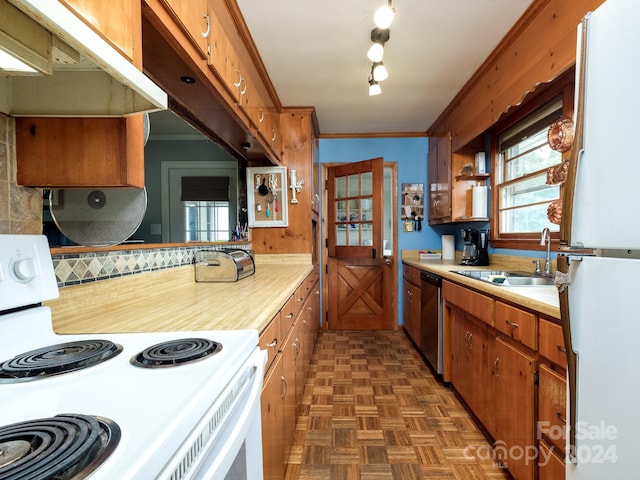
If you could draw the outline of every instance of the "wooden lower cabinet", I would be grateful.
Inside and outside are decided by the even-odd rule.
[[[556,452],[551,450],[544,442],[539,442],[539,457],[538,480],[561,480],[565,478],[565,464],[563,460]]]
[[[264,480],[283,480],[285,471],[285,449],[283,416],[284,412],[285,379],[283,375],[283,355],[277,355],[264,380],[261,398],[262,432]]]
[[[416,344],[420,346],[420,337],[421,295],[421,289],[410,283],[407,279],[403,279],[403,303],[404,307],[403,312],[403,318],[404,328],[407,333]]]
[[[497,458],[506,465],[513,477],[517,480],[534,480],[537,462],[535,432],[535,385],[536,363],[534,358],[501,338],[497,338],[495,344],[495,353],[496,357],[494,370],[495,384],[495,408],[496,422],[495,443]]]
[[[306,367],[305,362],[306,352],[309,348],[305,340],[305,326],[306,320],[303,319],[302,313],[294,325],[291,344],[294,350],[295,376],[294,385],[295,397],[295,406],[299,405],[301,402],[304,389],[306,374]]]
[[[451,382],[467,404],[492,436],[495,431],[495,395],[493,386],[494,338],[486,328],[460,309],[454,307],[450,309],[451,341]]]
[[[537,431],[537,422],[547,422],[553,431],[562,430],[565,408],[563,395],[566,388],[561,367],[546,365],[547,360],[541,354],[547,343],[553,344],[546,349],[554,353],[562,353],[556,345],[558,333],[551,322],[538,330],[538,314],[512,306],[459,285],[444,281],[443,294],[445,301],[445,349],[448,353],[445,374],[459,395],[483,426],[493,442],[495,459],[505,465],[515,480],[562,479],[564,470],[561,466],[564,453],[560,446],[564,439],[557,444]],[[549,459],[546,465],[539,464],[540,459]],[[536,353],[539,345],[541,352]],[[553,341],[545,339],[553,337]]]
[[[297,411],[297,407],[301,402],[308,370],[320,325],[319,304],[319,289],[316,275],[316,282],[307,278],[305,287],[299,289],[282,308],[260,335],[260,346],[269,352],[261,399],[262,413],[263,456],[264,480],[283,480],[290,449],[294,439]],[[272,361],[273,345],[277,345],[277,350]]]
[[[296,361],[299,351],[299,347],[293,331],[291,334],[284,339],[282,352],[284,388],[283,397],[283,421],[284,455],[282,460],[285,465],[289,454],[289,448],[293,442],[294,436],[296,416]]]

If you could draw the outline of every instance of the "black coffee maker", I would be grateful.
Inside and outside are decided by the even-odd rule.
[[[464,247],[460,265],[485,266],[489,265],[488,250],[488,231],[484,230],[470,229],[462,229],[462,236],[464,243]]]

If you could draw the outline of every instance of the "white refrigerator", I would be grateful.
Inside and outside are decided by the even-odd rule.
[[[638,463],[640,459],[640,258],[640,22],[640,3],[636,0],[606,0],[597,10],[587,15],[578,29],[578,56],[576,76],[575,140],[563,203],[563,222],[561,226],[561,248],[566,252],[558,257],[558,270],[567,274],[556,279],[567,288],[560,292],[561,316],[569,360],[569,382],[567,402],[568,425],[572,428],[567,440],[566,479],[592,480],[640,478]],[[593,255],[581,255],[579,249],[593,249]]]

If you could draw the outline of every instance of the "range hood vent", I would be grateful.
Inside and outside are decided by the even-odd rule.
[[[167,109],[167,94],[102,38],[57,0],[0,0],[0,48],[16,57],[35,69],[38,73],[28,73],[0,70],[0,112],[13,116],[97,117],[119,117]]]

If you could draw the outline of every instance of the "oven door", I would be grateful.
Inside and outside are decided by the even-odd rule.
[[[266,352],[257,348],[226,387],[162,473],[158,478],[176,480],[263,480],[261,417],[260,400],[266,356]]]

